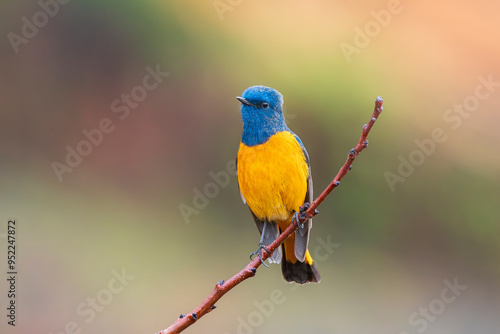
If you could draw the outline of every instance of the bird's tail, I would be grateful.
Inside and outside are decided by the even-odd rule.
[[[300,262],[295,256],[294,248],[295,240],[293,233],[283,244],[282,274],[285,280],[289,282],[295,282],[300,284],[313,283],[320,283],[321,277],[313,262],[313,260],[308,250],[307,250],[305,258],[303,262]]]

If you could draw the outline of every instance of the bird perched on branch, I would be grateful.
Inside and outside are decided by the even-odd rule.
[[[239,187],[242,199],[249,207],[261,236],[259,247],[253,254],[260,255],[262,249],[267,250],[265,246],[270,244],[284,230],[292,223],[292,219],[306,203],[310,203],[313,198],[313,187],[308,154],[300,138],[287,127],[283,113],[283,96],[275,89],[263,86],[254,86],[245,90],[241,97],[236,97],[241,103],[243,131],[236,162]],[[284,279],[289,282],[306,283],[319,283],[321,279],[308,250],[309,233],[313,222],[309,219],[296,230],[268,259],[273,263],[282,263],[282,271]]]

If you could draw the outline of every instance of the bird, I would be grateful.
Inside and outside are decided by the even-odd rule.
[[[236,159],[236,169],[240,194],[243,202],[247,204],[261,236],[258,250],[252,254],[260,255],[260,251],[277,238],[292,222],[293,216],[298,214],[302,208],[313,200],[313,187],[309,156],[300,138],[288,128],[283,112],[283,96],[276,89],[260,85],[247,88],[240,96],[236,97],[240,104],[243,127],[242,135]],[[285,240],[281,247],[276,249],[269,259],[270,263],[280,263],[284,281],[302,284],[320,282],[321,277],[308,250],[309,236],[313,219],[309,219]]]

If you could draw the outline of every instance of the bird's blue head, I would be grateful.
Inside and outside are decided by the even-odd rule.
[[[242,142],[248,146],[253,146],[261,144],[267,141],[270,137],[276,133],[289,130],[286,124],[282,110],[283,104],[283,98],[281,94],[273,88],[262,86],[251,86],[243,92],[242,96],[237,98],[241,103],[241,110],[243,126]]]

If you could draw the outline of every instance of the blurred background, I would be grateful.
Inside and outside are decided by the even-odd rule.
[[[182,313],[190,313],[212,290],[216,282],[228,278],[248,264],[248,256],[258,245],[258,233],[246,207],[241,201],[232,167],[242,130],[237,96],[250,86],[262,83],[283,93],[288,126],[301,137],[310,154],[316,195],[330,182],[359,138],[362,125],[370,119],[376,96],[384,97],[384,111],[370,134],[370,146],[358,157],[350,174],[318,210],[309,246],[323,278],[320,285],[296,286],[284,282],[278,265],[259,268],[257,276],[241,284],[217,303],[218,308],[185,332],[194,333],[498,333],[500,326],[500,242],[500,156],[498,152],[500,109],[500,3],[491,1],[314,1],[244,1],[224,0],[190,1],[70,1],[43,0],[0,3],[0,54],[0,203],[1,333],[155,333],[169,326]],[[17,310],[16,327],[7,325],[7,219],[16,219]]]

